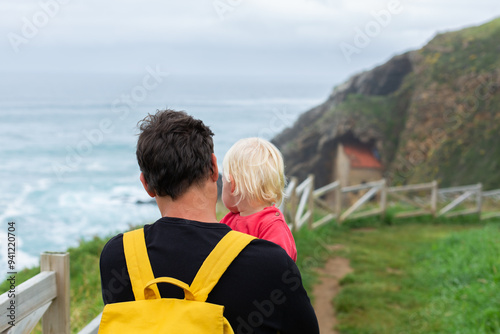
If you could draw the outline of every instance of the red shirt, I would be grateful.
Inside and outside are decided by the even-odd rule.
[[[231,229],[254,236],[258,238],[270,241],[279,245],[285,250],[295,262],[297,259],[297,253],[294,239],[290,230],[284,219],[283,215],[279,209],[273,206],[264,208],[263,210],[248,216],[242,216],[238,213],[229,212],[220,222],[229,226]]]

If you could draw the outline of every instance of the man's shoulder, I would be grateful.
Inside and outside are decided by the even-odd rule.
[[[102,252],[101,253],[101,258],[103,254],[120,252],[123,253],[123,240],[124,234],[128,232],[126,230],[125,232],[117,234],[109,239],[103,248]],[[146,234],[146,230],[152,225],[144,225],[144,230]]]
[[[258,252],[258,254],[261,254],[261,252],[266,251],[264,254],[276,253],[277,255],[283,252],[284,252],[282,248],[274,243],[263,239],[255,238],[257,239],[252,240],[249,245],[244,249],[249,249],[255,252]]]
[[[262,239],[255,239],[246,247],[228,268],[227,273],[223,275],[220,283],[218,289],[223,289],[239,291],[244,290],[251,291],[252,298],[264,298],[277,289],[287,294],[293,293],[302,286],[300,272],[295,263],[281,246]]]
[[[119,233],[121,234],[116,235],[107,241],[107,242],[104,246],[101,253],[101,261],[103,261],[103,259],[110,258],[115,258],[113,257],[117,255],[117,253],[123,253],[123,233]]]
[[[288,267],[294,263],[282,247],[272,242],[262,239],[255,239],[242,251],[240,256],[251,265],[255,265],[280,270]]]

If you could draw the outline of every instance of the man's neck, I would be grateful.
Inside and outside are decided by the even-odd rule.
[[[208,188],[212,185],[208,184],[201,187],[195,186],[191,186],[186,193],[174,201],[169,196],[161,197],[156,196],[156,201],[162,216],[163,217],[173,217],[196,221],[204,222],[217,223],[216,212],[216,206],[217,196],[215,190],[215,196],[210,196],[213,192],[213,190]]]

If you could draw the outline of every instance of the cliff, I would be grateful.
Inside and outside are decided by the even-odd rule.
[[[346,82],[336,87],[325,102],[301,115],[294,125],[276,136],[273,141],[282,151],[285,161],[287,175],[303,178],[310,173],[316,174],[316,186],[321,186],[331,181],[334,146],[340,141],[353,138],[377,148],[380,153],[385,177],[393,184],[403,184],[427,182],[436,178],[442,186],[461,185],[482,182],[485,188],[500,188],[500,140],[498,136],[500,123],[500,19],[496,19],[484,25],[438,35],[423,48],[394,57],[386,63],[371,70],[353,76]]]

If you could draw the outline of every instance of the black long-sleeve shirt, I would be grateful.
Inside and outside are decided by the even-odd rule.
[[[263,240],[257,239],[251,242],[238,256],[228,268],[207,298],[207,302],[225,306],[224,314],[237,334],[244,333],[271,333],[294,334],[303,333],[312,334],[319,333],[317,319],[306,292],[303,288],[300,273],[294,262],[279,245]],[[174,277],[190,285],[205,259],[223,236],[231,230],[224,224],[198,222],[175,218],[163,217],[153,224],[144,226],[144,230],[148,254],[155,277]],[[133,301],[134,297],[126,264],[123,248],[123,234],[119,234],[108,241],[102,252],[100,261],[101,279],[103,299],[105,304],[118,302]],[[184,298],[184,293],[180,288],[167,284],[159,284],[159,291],[163,298]]]

